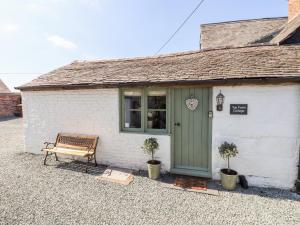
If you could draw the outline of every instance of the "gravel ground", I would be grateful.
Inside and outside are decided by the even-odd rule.
[[[49,161],[50,166],[42,166],[42,156],[22,153],[24,147],[23,141],[22,120],[18,119],[0,120],[0,224],[8,224],[13,225],[38,224],[42,225],[51,224],[168,224],[174,225],[179,224],[244,224],[268,224],[272,225],[279,224],[300,224],[300,197],[288,191],[273,189],[251,188],[246,191],[239,189],[235,192],[220,191],[220,196],[215,196],[166,188],[159,182],[150,180],[142,176],[136,176],[133,184],[125,186],[98,181],[93,174],[87,174],[75,171],[62,163],[58,164],[53,160]]]

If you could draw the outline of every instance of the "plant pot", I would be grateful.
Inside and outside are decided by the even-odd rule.
[[[236,171],[229,169],[221,169],[221,182],[223,187],[227,190],[234,190],[236,187],[237,180],[238,174]]]
[[[160,170],[161,162],[156,160],[150,160],[146,163],[148,163],[148,175],[150,179],[154,179],[154,180],[158,178],[160,174]]]

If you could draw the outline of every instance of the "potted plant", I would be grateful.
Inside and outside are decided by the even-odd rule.
[[[160,168],[161,162],[157,160],[154,159],[155,152],[159,149],[159,145],[156,138],[149,138],[144,141],[144,145],[142,146],[142,150],[147,154],[151,156],[151,159],[147,162],[148,166],[148,174],[150,179],[156,179],[159,177],[160,173]]]
[[[236,187],[237,180],[238,174],[237,172],[231,169],[230,170],[230,166],[229,162],[230,158],[235,157],[238,153],[237,146],[233,143],[224,142],[219,148],[219,152],[222,158],[226,160],[227,160],[227,164],[228,164],[226,169],[221,169],[221,182],[223,187],[227,190],[234,190]]]

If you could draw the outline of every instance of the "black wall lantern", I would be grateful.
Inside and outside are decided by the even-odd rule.
[[[225,96],[221,93],[221,90],[220,92],[216,97],[217,107],[217,111],[223,111],[223,107],[224,101]]]

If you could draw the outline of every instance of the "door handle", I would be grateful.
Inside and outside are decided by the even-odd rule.
[[[178,122],[173,125],[177,126],[180,126],[180,123]]]

